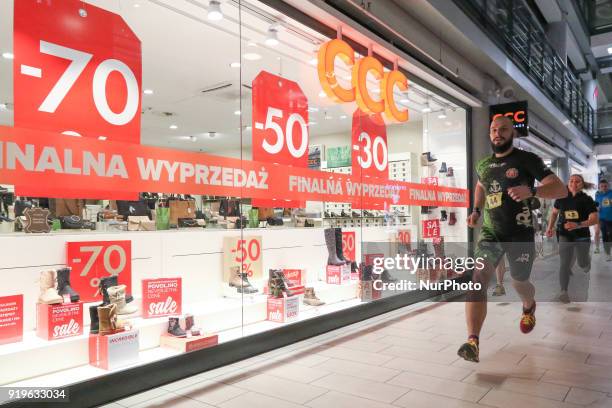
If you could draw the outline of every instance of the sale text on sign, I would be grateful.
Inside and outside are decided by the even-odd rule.
[[[127,293],[131,293],[131,240],[123,241],[103,241],[67,242],[67,265],[72,268],[71,285],[80,295],[82,302],[92,302],[101,299],[101,294],[97,293],[101,278],[114,275],[118,277],[118,283],[126,285]]]
[[[432,220],[424,220],[422,221],[423,233],[423,238],[433,238],[440,237],[440,220],[438,219],[434,219]]]
[[[143,309],[143,318],[149,318],[181,314],[182,306],[182,281],[180,277],[175,278],[147,279],[142,279]]]

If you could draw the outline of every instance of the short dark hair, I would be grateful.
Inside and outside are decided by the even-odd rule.
[[[600,184],[605,183],[603,184],[608,184],[608,181],[606,179],[602,179],[599,181]]]

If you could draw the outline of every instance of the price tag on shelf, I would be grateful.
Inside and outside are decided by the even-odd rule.
[[[262,70],[253,81],[252,86],[252,156],[254,161],[258,161],[304,168],[308,167],[309,122],[308,99],[297,83]],[[253,206],[296,208],[304,207],[304,203],[297,201],[287,201],[285,197],[271,197],[277,200],[253,199]]]
[[[380,114],[374,115],[366,114],[357,109],[353,114],[352,127],[352,175],[358,177],[372,177],[388,179],[388,152],[386,128],[383,118]]]
[[[131,241],[103,241],[67,242],[67,265],[72,268],[71,277],[71,285],[80,295],[81,301],[86,303],[101,300],[101,294],[96,295],[99,285],[100,279],[107,276],[117,275],[119,284],[125,284],[127,293],[132,293],[131,272]]]
[[[422,222],[423,234],[423,238],[433,238],[440,237],[440,220],[438,219],[433,219],[431,220],[423,220]]]
[[[342,231],[342,246],[343,254],[344,258],[348,260],[355,261],[356,259],[355,231]]]
[[[263,279],[263,261],[262,263],[263,253],[262,240],[261,236],[246,236],[244,237],[236,236],[234,237],[224,237],[224,243],[223,247],[224,257],[224,281],[227,282],[231,279],[232,268],[240,267],[242,271],[246,273],[249,279]]]

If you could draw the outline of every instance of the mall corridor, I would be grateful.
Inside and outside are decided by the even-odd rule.
[[[517,303],[491,302],[481,341],[480,364],[473,364],[459,359],[455,352],[465,336],[463,302],[417,304],[262,355],[170,384],[117,402],[105,407],[186,407],[257,408],[261,407],[364,408],[418,407],[475,408],[479,407],[528,408],[612,407],[612,303],[596,302],[563,304],[544,301],[538,304],[536,329],[529,335],[520,334],[518,327],[520,308]],[[612,275],[604,259],[595,254],[590,296],[612,291]],[[552,277],[559,258],[552,257],[536,264],[536,271],[546,271]]]

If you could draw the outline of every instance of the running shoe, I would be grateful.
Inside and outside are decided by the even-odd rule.
[[[472,338],[469,338],[466,343],[463,344],[459,349],[457,353],[460,357],[467,361],[474,362],[479,362],[479,345],[476,339]]]
[[[558,299],[560,302],[565,304],[570,303],[570,299],[567,291],[561,291],[561,293],[559,295]]]
[[[522,333],[526,334],[531,332],[534,328],[536,324],[535,312],[536,306],[535,300],[534,303],[530,310],[525,310],[523,307],[523,313],[520,320],[520,329]]]
[[[600,249],[597,245],[597,247],[595,247],[594,254],[598,254],[600,253]]]
[[[504,286],[500,284],[497,284],[494,289],[492,293],[492,296],[502,296],[506,294]]]

